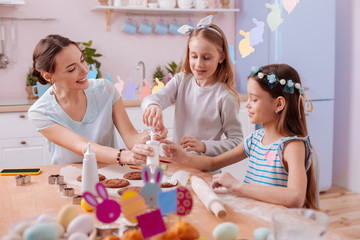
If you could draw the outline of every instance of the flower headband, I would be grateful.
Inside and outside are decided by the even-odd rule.
[[[299,92],[299,103],[298,107],[299,111],[299,115],[301,116],[300,111],[300,103],[302,103],[306,112],[313,112],[313,104],[311,100],[300,83],[295,83],[291,80],[279,79],[274,72],[272,72],[268,74],[262,72],[262,68],[257,67],[253,66],[252,69],[251,76],[254,77],[257,75],[258,78],[263,79],[264,79],[270,88],[271,89],[277,85],[279,84],[283,86],[284,86],[283,91],[286,93],[293,94],[296,88]]]
[[[178,29],[178,32],[185,35],[190,35],[194,30],[198,29],[202,29],[204,28],[209,29],[215,32],[220,36],[222,37],[221,33],[215,29],[209,26],[213,23],[212,22],[213,15],[212,15],[207,16],[207,17],[200,19],[196,26],[196,27],[191,26],[186,24],[182,26]]]

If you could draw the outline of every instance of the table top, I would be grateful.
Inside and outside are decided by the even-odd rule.
[[[48,176],[60,173],[60,169],[67,165],[51,165],[40,167],[42,171],[39,175],[32,175],[30,184],[23,186],[16,186],[14,176],[0,176],[0,194],[1,198],[0,203],[0,236],[6,235],[10,227],[20,220],[38,216],[42,214],[57,214],[63,206],[72,204],[72,198],[64,197],[62,193],[58,191],[58,185],[52,185],[48,184]],[[218,195],[224,204],[227,214],[224,218],[217,218],[214,214],[210,213],[191,189],[190,181],[188,181],[187,188],[192,192],[193,200],[193,208],[190,214],[183,217],[181,219],[189,222],[199,230],[200,236],[208,239],[212,239],[212,230],[219,224],[223,222],[234,222],[239,228],[239,239],[254,239],[253,234],[254,230],[259,227],[265,227],[272,229],[271,215],[275,211],[284,207],[237,196],[224,191],[217,191]],[[208,172],[204,172],[176,164],[168,164],[168,168],[164,173],[169,176],[173,173],[179,170],[185,170],[192,176],[198,176],[210,184],[212,178],[212,174]],[[329,228],[327,239],[348,239]],[[75,188],[75,194],[80,194],[80,187],[76,185],[67,185]],[[80,205],[75,205],[81,212],[85,213],[85,210],[81,209]],[[178,219],[179,217],[175,215],[169,215],[169,219],[174,218]],[[72,165],[81,169],[81,164],[74,164]],[[104,167],[103,163],[98,165],[99,168]]]

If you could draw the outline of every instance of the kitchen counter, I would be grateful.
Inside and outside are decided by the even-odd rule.
[[[61,192],[58,191],[58,185],[48,185],[48,176],[52,174],[59,174],[61,168],[67,165],[51,165],[41,167],[42,172],[38,175],[31,176],[31,184],[24,186],[15,186],[15,181],[14,176],[0,176],[0,190],[1,202],[0,206],[1,210],[0,219],[0,236],[5,235],[8,231],[9,227],[21,220],[38,216],[42,214],[57,214],[64,205],[72,204],[72,199],[63,197]],[[206,209],[191,189],[190,181],[188,181],[187,187],[192,194],[193,200],[193,207],[191,213],[181,218],[182,219],[191,223],[199,230],[200,236],[208,239],[212,239],[212,230],[219,224],[227,221],[235,223],[239,229],[239,235],[237,239],[253,239],[253,231],[259,227],[263,227],[272,228],[271,218],[272,212],[285,207],[236,196],[225,191],[218,191],[218,195],[223,203],[228,214],[223,218],[218,218]],[[182,165],[174,164],[168,164],[168,169],[163,173],[167,176],[171,176],[175,172],[179,170],[186,170],[191,176],[195,175],[210,183],[212,178],[212,174],[189,168]],[[337,233],[330,229],[327,234],[327,239],[350,239]],[[168,216],[170,222],[180,220],[177,215],[172,214]],[[80,193],[80,187],[76,185],[72,185],[68,184],[68,187],[74,187],[76,195]],[[86,212],[78,205],[76,205],[79,211]],[[72,165],[81,169],[81,164],[74,164]],[[98,164],[99,169],[107,165],[102,164]]]
[[[27,112],[31,106],[36,100],[31,100],[27,99],[23,98],[25,99],[0,99],[0,113],[15,112]],[[140,99],[135,99],[137,100],[123,100],[124,102],[125,107],[139,107],[141,103]],[[241,103],[247,101],[247,95],[245,94],[240,94]]]

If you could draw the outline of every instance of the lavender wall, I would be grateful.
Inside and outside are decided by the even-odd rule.
[[[26,0],[25,5],[13,8],[0,7],[0,17],[45,18],[55,18],[55,21],[19,21],[15,22],[17,29],[16,51],[12,51],[16,45],[12,43],[10,33],[11,21],[6,21],[7,42],[6,46],[7,54],[13,60],[6,69],[0,69],[0,99],[9,98],[26,98],[25,85],[26,72],[32,63],[32,51],[39,40],[49,34],[55,33],[66,36],[75,41],[83,41],[93,40],[93,46],[105,56],[101,58],[103,72],[108,72],[114,81],[118,74],[125,82],[125,86],[129,84],[127,79],[130,78],[140,84],[142,71],[136,71],[137,61],[143,60],[146,66],[146,79],[151,79],[153,72],[157,65],[164,65],[173,60],[177,62],[182,59],[186,45],[186,37],[178,35],[169,35],[161,36],[153,34],[147,35],[136,34],[131,36],[120,31],[127,17],[122,11],[113,13],[111,19],[111,32],[106,32],[105,27],[105,12],[91,10],[98,5],[98,0],[63,0],[59,1],[47,0]],[[222,27],[229,40],[229,45],[234,45],[235,39],[235,13],[217,13],[214,18],[214,23]],[[201,18],[207,15],[203,13],[191,13],[186,16],[176,14],[176,18],[182,25],[189,17],[195,23]],[[154,23],[160,18],[156,16],[147,16],[148,20]],[[144,16],[130,16],[138,23],[142,21]],[[172,14],[162,17],[169,22],[173,19]]]

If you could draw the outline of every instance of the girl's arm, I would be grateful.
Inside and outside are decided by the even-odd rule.
[[[240,161],[246,158],[247,156],[245,153],[243,146],[243,143],[241,143],[233,149],[215,157],[210,157],[202,155],[196,155],[187,153],[182,147],[178,145],[167,140],[161,141],[167,144],[163,147],[165,155],[171,158],[173,161],[181,163],[200,170],[213,171]]]
[[[232,192],[237,193],[242,196],[253,198],[258,200],[275,204],[279,204],[288,207],[301,207],[304,205],[307,183],[307,178],[305,168],[305,147],[303,141],[292,141],[285,145],[283,153],[283,160],[285,167],[287,164],[288,174],[288,182],[287,187],[267,186],[243,183],[239,182],[228,173],[222,173],[214,176],[213,181],[213,187],[218,187],[223,186],[227,188]]]

